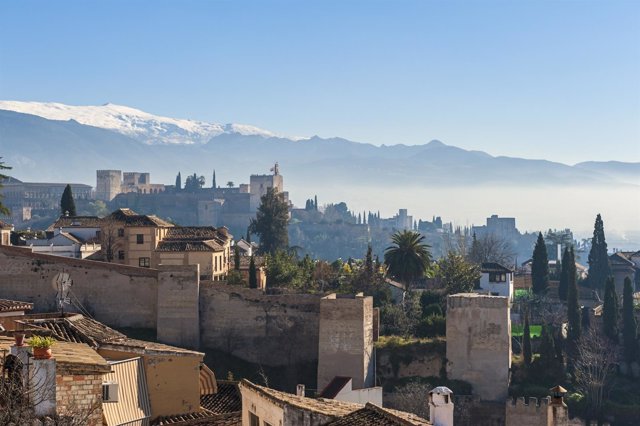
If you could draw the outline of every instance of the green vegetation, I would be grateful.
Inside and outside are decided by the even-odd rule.
[[[47,349],[51,347],[55,344],[55,340],[49,336],[42,336],[34,335],[28,340],[28,344],[34,348]]]
[[[605,240],[605,237],[603,221],[600,214],[598,214],[594,226],[593,236],[591,242],[591,247],[588,258],[589,270],[589,285],[595,289],[602,289],[605,285],[606,280],[611,274],[608,254],[607,253],[607,244]]]
[[[532,338],[536,338],[541,336],[542,332],[542,326],[540,325],[530,325],[530,335]],[[512,336],[515,337],[523,337],[524,331],[524,327],[525,326],[512,324]]]
[[[467,261],[461,254],[451,251],[446,256],[438,261],[436,275],[440,280],[446,290],[447,294],[465,293],[472,291],[476,284],[480,278],[480,272],[479,267],[475,264]]]
[[[629,277],[626,277],[624,281],[623,300],[623,337],[625,360],[630,363],[637,360],[637,348],[638,344],[637,339],[637,324],[634,313],[633,298],[633,289],[631,281]]]
[[[575,342],[580,338],[582,325],[581,314],[581,309],[579,303],[579,297],[577,283],[575,257],[573,247],[569,250],[566,250],[567,264],[563,266],[563,275],[566,275],[567,295],[567,306],[568,328],[568,338],[571,342]],[[565,262],[563,256],[563,263]]]
[[[67,184],[64,190],[62,195],[60,204],[61,208],[61,215],[77,216],[76,206],[73,197],[71,186]]]
[[[4,195],[0,194],[0,215],[10,215],[10,211],[7,207],[3,205],[2,200],[3,196]],[[0,171],[5,170],[9,170],[12,168],[11,167],[4,165],[6,164],[2,161],[0,161],[0,165]],[[8,178],[9,177],[1,173],[0,174],[0,190],[2,187],[2,181]],[[1,157],[0,156],[0,160],[3,158]]]
[[[608,277],[606,280],[605,291],[602,316],[603,320],[603,329],[606,336],[613,341],[617,343],[618,339],[618,298],[616,293],[614,281],[612,277]]]
[[[385,250],[384,259],[389,274],[404,284],[408,290],[415,282],[415,281],[425,276],[431,264],[431,259],[430,246],[424,243],[424,236],[416,232],[407,230],[394,233],[391,238],[393,244]]]
[[[531,335],[529,321],[529,316],[528,311],[525,315],[525,319],[523,333],[523,356],[524,362],[526,366],[530,366],[532,361]]]
[[[260,253],[267,253],[272,255],[279,251],[288,249],[288,237],[287,226],[289,218],[289,210],[283,194],[272,188],[268,188],[266,193],[261,198],[261,203],[256,213],[256,218],[251,221],[250,228],[250,232],[259,236],[260,240]]]
[[[539,295],[545,294],[547,290],[549,278],[548,256],[542,233],[540,232],[535,245],[532,258],[532,290],[534,294]]]
[[[252,255],[250,259],[249,270],[249,274],[248,279],[249,283],[249,287],[254,289],[258,287],[257,282],[257,272],[256,268],[255,259],[253,255]]]

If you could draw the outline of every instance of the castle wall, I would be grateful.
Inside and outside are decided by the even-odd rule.
[[[523,397],[513,400],[507,401],[506,406],[506,425],[529,426],[548,426],[549,398],[543,398],[539,400],[536,398],[530,397],[527,403]]]
[[[373,305],[372,298],[359,296],[351,297],[338,297],[334,294],[323,298],[320,305],[319,343],[320,351],[318,355],[318,390],[322,390],[334,377],[340,376],[352,377],[353,389],[360,389],[374,386],[373,339]]]
[[[156,328],[157,306],[157,271],[145,268],[132,267],[110,263],[97,262],[31,253],[27,248],[0,246],[0,298],[4,298],[25,301],[34,303],[34,312],[44,312],[57,311],[56,292],[52,283],[59,272],[67,272],[73,281],[70,298],[78,302],[96,319],[113,327]],[[72,312],[81,312],[78,308],[71,305],[65,305],[65,310]]]
[[[199,297],[199,268],[197,264],[184,266],[160,266],[158,274],[158,299],[157,336],[158,340],[165,343],[192,349],[200,348]]]
[[[509,381],[509,371],[511,364],[511,341],[509,301],[507,297],[490,296],[474,294],[458,294],[447,297],[447,317],[446,326],[448,373],[450,378],[467,381],[472,384],[474,394],[487,401],[504,401],[507,397]]]
[[[209,348],[224,351],[251,362],[271,366],[279,366],[301,362],[315,361],[318,356],[318,341],[320,297],[306,294],[280,295],[265,295],[260,290],[234,286],[215,282],[201,282],[200,293],[201,349],[205,350]]]

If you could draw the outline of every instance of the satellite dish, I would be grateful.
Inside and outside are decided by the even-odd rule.
[[[63,304],[70,304],[70,300],[68,294],[73,282],[69,274],[65,272],[60,272],[53,278],[52,283],[52,287],[57,293],[58,304],[61,310],[63,308]]]

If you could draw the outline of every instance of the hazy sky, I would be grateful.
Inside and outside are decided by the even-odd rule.
[[[601,1],[342,1],[110,1],[99,2],[4,1],[0,3],[0,99],[50,101],[74,104],[99,104],[110,102],[136,107],[156,114],[218,122],[248,123],[287,135],[340,137],[377,144],[418,144],[434,139],[469,149],[481,149],[493,154],[549,159],[570,163],[586,160],[640,161],[640,1]]]

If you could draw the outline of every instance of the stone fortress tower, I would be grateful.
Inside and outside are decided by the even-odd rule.
[[[122,179],[122,170],[96,170],[96,199],[107,202],[112,200],[121,191]]]

